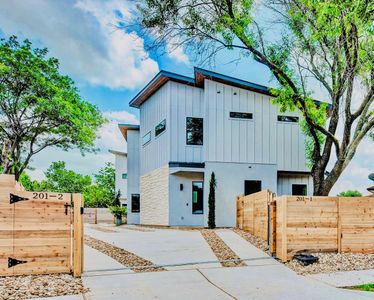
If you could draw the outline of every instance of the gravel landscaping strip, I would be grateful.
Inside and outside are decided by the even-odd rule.
[[[292,259],[291,261],[286,263],[286,267],[287,266],[298,273],[304,275],[309,274],[326,273],[330,273],[344,271],[350,271],[372,269],[374,268],[374,254],[363,254],[341,253],[343,254],[335,253],[309,253],[318,257],[319,261],[315,263],[308,266],[305,266],[299,263],[296,259]]]
[[[55,274],[51,275],[38,275],[14,276],[0,277],[0,300],[18,300],[45,297],[72,295],[88,292],[88,289],[84,288],[81,278],[75,278],[69,274]]]
[[[154,263],[123,249],[97,239],[90,237],[86,235],[84,240],[87,245],[111,257],[120,263],[127,267],[131,267],[134,272],[149,272],[166,271],[166,269],[159,267],[154,267],[155,263]],[[153,266],[153,267],[144,268],[148,266]],[[141,266],[142,268],[136,268]]]
[[[225,260],[240,259],[232,249],[226,245],[222,239],[216,234],[214,230],[204,229],[205,230],[201,230],[201,233],[219,260],[221,261]],[[221,262],[222,267],[233,267],[246,266],[246,264],[242,261],[236,261],[232,262]]]
[[[240,229],[236,228],[235,228],[232,230],[244,239],[256,247],[265,252],[268,250],[267,242],[258,237],[253,235],[250,233]]]

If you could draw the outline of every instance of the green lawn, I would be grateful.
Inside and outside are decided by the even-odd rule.
[[[364,291],[374,292],[374,283],[369,283],[360,285],[358,285],[351,288]]]

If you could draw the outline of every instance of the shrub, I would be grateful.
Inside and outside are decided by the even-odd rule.
[[[208,221],[208,227],[212,229],[213,229],[216,227],[215,220],[215,194],[216,182],[215,173],[213,172],[211,173],[210,186],[208,204],[209,208]]]
[[[349,191],[342,192],[337,195],[337,196],[344,197],[361,197],[362,195],[359,191],[355,190],[347,190]]]

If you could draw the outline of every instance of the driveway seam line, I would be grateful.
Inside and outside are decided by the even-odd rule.
[[[198,269],[196,269],[209,283],[223,292],[231,298],[235,300],[237,300],[237,298],[229,293],[229,292],[226,291],[222,288],[216,284],[214,283]]]

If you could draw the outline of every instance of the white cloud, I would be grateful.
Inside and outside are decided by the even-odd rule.
[[[23,38],[29,38],[34,41],[38,41],[50,49],[51,54],[59,58],[63,69],[67,73],[82,81],[111,88],[125,88],[132,89],[143,85],[158,72],[158,63],[150,58],[144,49],[144,40],[134,32],[127,33],[121,30],[115,30],[114,26],[118,21],[119,16],[126,19],[130,16],[131,1],[119,1],[115,0],[101,1],[89,0],[63,1],[30,0],[26,3],[20,0],[0,1],[0,28],[7,35],[17,34]]]
[[[185,64],[189,64],[190,62],[188,57],[185,53],[184,51],[184,47],[178,42],[179,41],[175,39],[170,41],[167,44],[167,49],[169,57],[176,60],[177,62],[181,62]]]

